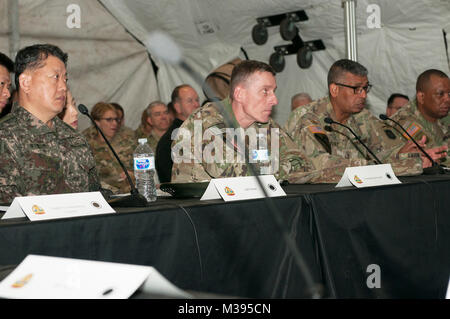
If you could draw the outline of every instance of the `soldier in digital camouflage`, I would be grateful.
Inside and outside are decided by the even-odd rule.
[[[167,107],[164,102],[159,101],[151,102],[144,112],[146,112],[145,120],[151,129],[150,133],[147,133],[142,124],[135,132],[137,138],[147,138],[148,143],[154,152],[156,152],[156,148],[161,136],[163,136],[168,129],[171,124],[169,116],[169,112]]]
[[[184,122],[178,130],[176,137],[172,144],[172,157],[174,161],[171,182],[201,182],[216,178],[256,175],[272,174],[280,180],[287,180],[292,177],[298,182],[309,182],[318,174],[311,164],[298,149],[288,135],[270,117],[273,106],[278,103],[275,93],[276,87],[275,73],[271,67],[263,62],[247,60],[240,63],[233,70],[231,77],[230,96],[219,103],[224,107],[224,111],[218,102],[208,103],[201,108],[193,112]],[[223,118],[222,111],[228,113],[232,124]],[[240,130],[243,132],[240,139],[235,138],[233,134]],[[248,165],[249,161],[254,163],[255,170],[253,173]]]
[[[15,64],[15,83],[18,90],[18,101],[11,113],[1,120],[0,127],[0,202],[9,203],[17,196],[22,196],[99,191],[100,185],[94,159],[86,139],[78,132],[64,122],[57,116],[62,110],[66,102],[67,83],[67,75],[66,71],[67,55],[55,46],[46,44],[26,47],[17,53]]]
[[[14,63],[9,57],[4,54],[0,52],[0,115],[2,111],[8,103],[8,101],[11,95],[10,91],[11,87],[11,78],[10,73],[12,73],[14,68]]]
[[[398,142],[393,143],[387,140],[385,133],[381,129],[383,123],[374,116],[365,108],[366,98],[371,86],[368,80],[367,69],[357,62],[344,59],[335,62],[330,69],[328,75],[328,82],[329,96],[322,98],[294,111],[289,118],[286,124],[286,131],[312,161],[316,169],[328,169],[318,181],[326,183],[333,183],[338,182],[346,167],[368,165],[377,163],[373,157],[357,140],[347,129],[336,124],[328,125],[324,119],[328,117],[335,121],[349,126],[372,151],[382,163],[390,163],[395,173],[400,176],[415,175],[421,174],[424,166],[415,146]],[[328,174],[334,170],[335,174]]]
[[[103,102],[97,102],[92,109],[91,115],[110,143],[128,171],[132,179],[134,178],[133,173],[133,152],[137,145],[137,141],[133,132],[126,134],[127,131],[122,131],[119,127],[119,117],[117,112],[113,105]],[[89,131],[86,132],[86,137],[93,152],[99,175],[102,187],[108,189],[117,194],[130,192],[130,186],[121,166],[99,132],[95,129],[95,134]]]
[[[446,166],[450,166],[450,160],[447,154],[450,138],[450,131],[448,125],[444,123],[443,119],[448,118],[448,114],[450,105],[450,79],[444,72],[435,69],[431,69],[422,73],[418,78],[416,84],[416,99],[400,109],[392,118],[401,124],[415,140],[419,142],[425,147],[428,154],[437,162]],[[395,125],[387,121],[385,125],[390,127],[396,134],[396,138],[406,143],[409,141],[409,137],[404,132],[399,130]],[[423,161],[429,160],[422,154]]]

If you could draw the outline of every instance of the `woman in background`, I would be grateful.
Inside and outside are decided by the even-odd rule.
[[[133,151],[137,146],[137,142],[133,136],[128,137],[118,134],[120,118],[114,106],[108,103],[103,102],[99,102],[92,108],[91,115],[110,143],[128,171],[130,176],[134,179],[133,172]],[[130,193],[130,187],[125,174],[117,160],[100,133],[98,131],[97,134],[86,134],[85,136],[88,141],[93,152],[102,187],[110,190],[114,193]]]
[[[58,114],[59,118],[76,130],[78,127],[78,111],[76,106],[76,102],[69,89],[67,92],[66,103],[66,105],[61,113]]]

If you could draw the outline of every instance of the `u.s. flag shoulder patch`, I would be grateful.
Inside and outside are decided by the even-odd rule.
[[[408,126],[406,127],[406,131],[413,137],[419,133],[422,129],[417,123],[413,122]],[[408,135],[405,133],[403,134],[405,138],[409,139]]]
[[[311,125],[306,128],[313,134],[326,134],[325,130],[321,127],[316,125]]]

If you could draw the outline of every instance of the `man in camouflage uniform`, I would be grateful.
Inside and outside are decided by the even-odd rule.
[[[137,141],[133,132],[129,132],[118,128],[118,116],[117,112],[111,104],[102,102],[98,102],[93,108],[91,114],[93,118],[101,129],[133,179],[133,153],[137,145]],[[95,129],[96,135],[91,132],[86,132],[86,138],[94,155],[95,160],[99,175],[102,187],[110,190],[114,193],[126,193],[130,192],[130,186],[121,166],[99,132]],[[100,121],[107,121],[111,115],[113,120],[111,123],[103,123]],[[101,109],[100,113],[96,109]]]
[[[0,127],[0,202],[10,203],[15,197],[35,195],[100,191],[100,185],[94,160],[88,144],[83,136],[56,116],[61,112],[65,104],[67,87],[66,81],[67,77],[66,70],[67,55],[58,48],[51,45],[33,45],[19,51],[15,60],[16,80],[19,96],[18,104],[14,107],[11,113],[1,120]]]
[[[401,124],[415,140],[424,144],[428,148],[427,152],[433,159],[446,166],[450,166],[450,160],[446,153],[448,149],[450,138],[450,129],[442,121],[448,114],[450,103],[450,79],[443,71],[432,69],[424,72],[419,76],[416,85],[416,99],[412,101],[407,105],[400,109],[392,118]],[[405,142],[409,141],[409,137],[402,131],[395,136]],[[391,126],[397,133],[399,129],[390,121],[384,124]]]
[[[151,128],[151,133],[148,135],[145,133],[141,125],[135,132],[137,138],[147,138],[148,143],[154,152],[156,152],[156,148],[161,136],[165,134],[168,129],[170,125],[168,109],[164,103],[160,101],[155,101],[150,103],[146,110],[143,112],[147,112],[147,116],[146,120]]]
[[[198,182],[207,181],[214,178],[254,175],[246,162],[254,162],[256,175],[273,174],[279,179],[284,180],[290,175],[300,182],[310,181],[316,173],[314,168],[298,150],[287,134],[270,118],[272,107],[278,103],[275,93],[276,86],[275,73],[269,65],[261,62],[248,60],[240,63],[233,70],[231,78],[230,97],[221,102],[231,121],[233,126],[229,128],[221,113],[221,108],[215,103],[208,103],[188,117],[178,130],[177,136],[172,145],[172,156],[174,160],[172,171],[172,182]],[[241,133],[245,130],[247,139],[241,134],[241,138],[236,141],[233,134],[240,135],[233,127],[237,128]]]
[[[356,62],[349,60],[339,60],[331,66],[328,77],[329,96],[318,100],[293,112],[286,123],[286,129],[288,133],[297,144],[313,162],[316,169],[328,169],[327,173],[320,178],[319,182],[325,182],[334,183],[339,181],[346,167],[360,166],[378,163],[373,157],[357,140],[347,129],[336,124],[329,125],[325,122],[325,118],[330,118],[336,122],[349,126],[372,151],[381,162],[391,164],[396,175],[416,175],[422,173],[422,161],[418,155],[408,153],[412,146],[404,147],[401,142],[386,148],[386,139],[379,129],[380,123],[365,107],[366,96],[371,87],[368,81],[366,68]],[[335,174],[329,174],[330,170],[334,170]]]
[[[14,68],[14,64],[11,59],[7,56],[0,52],[0,115],[2,111],[8,103],[8,101],[11,95],[10,92],[11,84],[11,80],[10,73],[12,73]]]
[[[394,93],[389,96],[387,103],[386,112],[386,114],[389,118],[393,115],[400,109],[404,106],[409,103],[409,97],[406,95],[399,93]]]

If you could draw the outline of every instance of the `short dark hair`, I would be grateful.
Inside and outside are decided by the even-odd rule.
[[[10,73],[14,72],[14,62],[7,56],[1,52],[0,53],[0,65],[5,67]]]
[[[176,87],[175,88],[172,92],[171,97],[171,101],[172,103],[176,103],[178,100],[180,96],[180,93],[179,93],[182,88],[188,87],[193,88],[189,85],[187,84],[183,84]]]
[[[390,106],[396,98],[403,98],[408,100],[409,102],[409,97],[406,95],[399,93],[394,93],[388,98],[387,105],[389,108]]]
[[[429,83],[431,75],[432,76],[437,76],[441,78],[448,78],[447,74],[439,70],[435,69],[430,69],[425,71],[419,75],[416,84],[416,92],[422,92],[425,90]]]
[[[328,85],[339,82],[346,72],[359,76],[368,76],[368,70],[364,66],[357,62],[347,59],[342,59],[333,63],[329,70],[327,79]]]
[[[25,70],[30,69],[37,69],[43,67],[43,62],[51,55],[59,59],[67,66],[68,55],[62,51],[59,47],[49,44],[37,44],[35,45],[29,46],[22,49],[18,52],[15,61],[15,82],[16,88],[19,88],[19,77]]]
[[[256,72],[268,72],[275,76],[276,74],[274,70],[271,66],[266,63],[260,61],[250,60],[244,60],[235,66],[232,71],[230,81],[230,97],[232,100],[234,91],[237,85],[247,80],[249,76]]]

